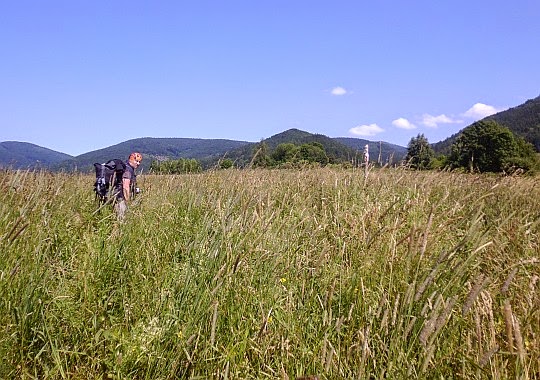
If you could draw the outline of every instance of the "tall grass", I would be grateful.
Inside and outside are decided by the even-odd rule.
[[[323,379],[405,378],[534,379],[540,377],[540,189],[538,179],[372,169],[367,177],[360,171],[324,168],[300,171],[230,170],[178,176],[142,176],[138,182],[144,190],[129,210],[125,223],[119,223],[110,208],[96,209],[90,176],[9,171],[0,172],[0,378],[114,378],[147,379],[196,378],[250,379],[273,378],[291,379],[311,375]]]

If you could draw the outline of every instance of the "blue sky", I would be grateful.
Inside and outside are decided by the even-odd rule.
[[[432,142],[443,140],[481,117],[515,106],[540,95],[540,0],[367,1],[271,0],[115,1],[83,0],[50,1],[0,1],[0,141],[26,141],[75,156],[137,137],[222,138],[255,142],[291,128],[338,137],[355,137],[404,145],[421,132]]]

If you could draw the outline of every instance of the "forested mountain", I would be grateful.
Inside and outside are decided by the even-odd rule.
[[[209,168],[217,165],[220,159],[227,158],[233,160],[236,166],[242,167],[249,164],[259,144],[264,143],[268,149],[270,154],[279,144],[288,143],[299,145],[316,142],[321,144],[324,148],[330,163],[361,161],[363,149],[367,143],[370,147],[371,160],[385,164],[389,162],[396,163],[406,154],[406,148],[382,142],[371,142],[367,140],[352,138],[332,138],[319,134],[314,134],[296,129],[291,129],[257,142],[251,142],[220,139],[170,138],[138,138],[86,153],[75,157],[27,143],[8,142],[0,143],[0,166],[8,166],[14,168],[45,168],[55,170],[65,170],[92,171],[94,162],[104,162],[112,158],[126,159],[132,150],[142,152],[144,158],[141,170],[147,170],[153,160],[178,159],[182,158],[199,160],[204,168]]]
[[[320,134],[314,134],[297,129],[290,129],[272,136],[257,143],[250,143],[229,152],[225,157],[234,161],[236,165],[241,167],[249,164],[253,157],[254,152],[260,147],[260,144],[265,144],[270,154],[279,144],[291,143],[296,145],[300,145],[310,143],[320,143],[323,147],[329,159],[330,163],[361,161],[364,147],[367,143],[370,147],[371,161],[378,161],[379,157],[379,151],[381,151],[380,160],[382,164],[391,163],[396,163],[406,155],[407,148],[382,142],[373,142],[366,140],[354,138],[333,138]],[[208,163],[203,163],[203,166],[208,166]]]
[[[258,142],[252,142],[218,139],[174,138],[154,138],[148,137],[129,140],[121,143],[74,157],[29,143],[10,141],[0,142],[0,167],[19,168],[39,168],[92,171],[94,162],[103,162],[112,158],[126,159],[131,151],[140,151],[145,157],[142,168],[147,169],[153,160],[177,159],[182,158],[195,159],[201,162],[204,169],[214,166],[223,158],[229,158],[241,167],[249,164],[256,149],[263,143],[270,152],[283,143],[303,144],[315,142],[319,143],[324,147],[330,163],[359,161],[365,144],[369,145],[371,161],[383,164],[399,162],[407,153],[407,148],[383,142],[374,142],[362,139],[341,137],[333,138],[296,129],[290,129]],[[540,152],[540,96],[515,107],[488,117],[482,120],[493,120],[529,142]],[[448,154],[452,144],[461,132],[432,145],[436,153]]]
[[[237,166],[243,167],[249,164],[260,144],[265,144],[270,154],[279,144],[290,143],[297,145],[314,142],[320,143],[324,148],[331,163],[346,161],[351,161],[357,154],[355,150],[329,137],[318,134],[314,134],[296,129],[291,129],[272,136],[257,143],[248,144],[230,152],[226,157],[233,160]]]
[[[216,161],[229,151],[247,144],[249,142],[221,139],[174,138],[153,138],[147,137],[132,139],[118,144],[80,155],[56,165],[53,169],[78,170],[84,171],[93,170],[93,163],[98,162],[104,162],[112,158],[127,159],[130,153],[134,151],[142,152],[144,158],[141,167],[142,170],[148,169],[152,160],[176,159],[183,158],[194,158],[200,160]]]
[[[540,152],[540,96],[530,100],[520,105],[484,118],[483,120],[494,120],[499,124],[510,129],[516,135],[522,137],[528,142],[534,145],[535,149]],[[451,146],[461,132],[460,132],[432,145],[436,153],[443,154],[448,154]]]
[[[488,117],[487,119],[496,121],[497,123],[510,129],[515,134],[522,137],[535,146],[536,150],[540,152],[540,96],[530,100],[521,105]]]
[[[24,168],[47,168],[58,163],[72,158],[72,156],[33,144],[24,142],[10,141],[0,142],[0,167],[15,168],[15,169]]]

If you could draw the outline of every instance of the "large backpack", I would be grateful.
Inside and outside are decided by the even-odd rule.
[[[122,191],[122,178],[125,168],[125,163],[119,159],[113,159],[102,164],[98,163],[94,163],[96,178],[94,185],[94,189],[96,196],[100,201],[105,202],[109,199],[115,199],[118,193]]]

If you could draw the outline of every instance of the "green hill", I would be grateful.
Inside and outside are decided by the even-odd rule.
[[[112,158],[126,159],[131,151],[140,151],[144,157],[142,169],[148,168],[152,160],[177,159],[181,158],[198,159],[205,169],[214,166],[223,158],[230,158],[240,167],[247,165],[252,160],[254,150],[258,143],[223,139],[169,138],[156,138],[146,137],[131,140],[80,155],[75,157],[29,143],[10,141],[0,142],[0,167],[19,168],[45,168],[55,170],[72,170],[91,171],[93,162],[103,162]],[[360,158],[365,145],[369,145],[371,161],[383,164],[399,162],[407,153],[407,148],[383,142],[374,142],[362,139],[341,137],[333,138],[296,129],[290,129],[263,140],[270,152],[282,143],[293,143],[299,145],[312,142],[322,143],[331,163],[350,162]],[[485,118],[496,121],[534,145],[540,153],[540,96],[518,106]],[[442,141],[432,144],[436,153],[448,153],[459,132]]]
[[[141,170],[147,170],[153,160],[179,159],[180,158],[195,159],[201,162],[203,168],[210,168],[217,165],[220,159],[225,158],[232,159],[237,167],[244,167],[250,163],[258,143],[221,139],[174,138],[145,138],[133,139],[97,150],[85,153],[75,157],[27,143],[6,142],[0,144],[0,165],[18,168],[29,168],[42,167],[54,170],[81,171],[92,171],[94,162],[104,162],[112,158],[126,159],[131,152],[136,151],[141,152],[144,158]],[[372,161],[380,161],[384,164],[390,162],[398,162],[406,153],[406,148],[382,142],[371,142],[367,140],[352,138],[333,138],[320,134],[314,134],[296,129],[290,129],[263,140],[270,152],[282,143],[292,143],[298,145],[314,142],[320,143],[324,148],[331,163],[349,162],[361,159],[364,146],[369,143]]]
[[[361,143],[352,141],[366,141],[357,139],[347,139],[347,143],[341,142],[339,138],[333,138],[320,134],[314,134],[297,129],[290,129],[260,141],[268,147],[270,153],[279,145],[285,143],[292,143],[296,145],[301,145],[306,143],[317,142],[323,146],[331,163],[349,162],[360,157],[363,150],[363,145],[359,152],[357,146]],[[237,166],[242,167],[248,165],[252,160],[255,149],[259,143],[250,143],[228,153],[226,157],[233,160]]]
[[[30,143],[13,141],[0,142],[0,167],[3,167],[16,169],[41,168],[47,169],[58,163],[72,158],[72,156]]]
[[[80,155],[57,165],[56,169],[89,171],[93,169],[93,163],[98,162],[104,162],[112,158],[127,159],[130,153],[134,151],[140,152],[144,157],[141,168],[144,170],[148,168],[153,160],[177,159],[182,158],[194,158],[199,160],[216,161],[229,151],[247,144],[249,142],[221,139],[174,138],[156,138],[144,137],[130,140],[108,147]]]
[[[487,119],[493,120],[511,130],[517,135],[522,137],[535,146],[536,150],[540,152],[540,96],[530,100],[521,105],[488,117]]]

